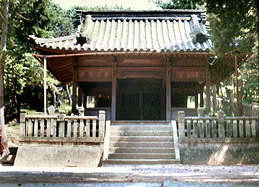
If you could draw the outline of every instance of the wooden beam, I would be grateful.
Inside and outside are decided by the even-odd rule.
[[[117,55],[115,56],[128,55],[137,56],[144,55],[151,56],[149,55],[158,56],[171,56],[188,55],[207,55],[212,56],[216,54],[205,52],[179,52],[175,53],[169,52],[160,53],[148,52],[90,52],[84,53],[86,52],[78,53],[78,50],[77,53],[59,54],[48,55],[48,58],[53,58],[68,57],[85,56],[94,56],[113,55],[111,56]],[[32,55],[35,56],[43,58],[44,55],[34,54]],[[38,48],[36,49],[44,50],[44,48]],[[52,51],[51,49],[50,51]]]
[[[113,65],[112,80],[112,121],[115,121],[116,119],[116,100],[117,84],[117,73],[116,64]]]

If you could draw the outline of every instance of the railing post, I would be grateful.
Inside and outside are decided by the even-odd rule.
[[[24,109],[23,108],[20,112],[20,137],[24,137],[26,133],[25,130],[25,124],[26,110]]]
[[[80,119],[79,128],[79,136],[82,137],[83,137],[84,133],[84,123],[83,119]],[[84,108],[83,107],[79,107],[78,109],[79,113],[79,116],[84,116]]]
[[[110,132],[110,127],[111,121],[109,120],[107,121],[106,122],[106,129],[104,143],[104,147],[103,160],[107,160],[108,158],[109,152],[109,148]]]
[[[184,120],[185,112],[183,111],[178,111],[178,121],[179,135],[179,140],[181,141],[185,136],[185,132],[184,131],[185,129],[184,124]]]
[[[197,110],[197,115],[200,117],[204,117],[205,115],[205,111],[207,110],[203,107],[199,107]]]
[[[205,121],[201,120],[198,120],[198,126],[200,138],[204,138],[206,133],[204,132],[207,132],[207,127],[206,129]],[[206,111],[204,107],[200,107],[197,109],[197,113],[198,117],[204,117],[205,115],[205,111]]]
[[[225,136],[224,121],[224,112],[223,111],[219,111],[218,114],[218,130],[219,138],[224,138]]]
[[[171,123],[173,130],[173,136],[174,144],[175,156],[176,160],[180,160],[180,157],[179,144],[177,133],[176,121],[174,120],[172,120]]]
[[[256,124],[256,120],[252,120],[251,126],[252,132],[252,136],[254,137],[258,136],[259,132],[257,132]],[[257,104],[253,104],[252,109],[252,116],[257,117],[258,119],[259,113],[259,106]]]
[[[59,122],[59,137],[64,137],[65,129],[65,123],[64,119],[65,121],[65,116],[64,111],[60,111],[58,116]]]
[[[105,111],[101,110],[100,112],[99,110],[99,137],[104,137],[104,133],[105,119]]]

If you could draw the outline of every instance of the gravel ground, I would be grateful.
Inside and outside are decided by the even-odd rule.
[[[98,168],[23,168],[0,166],[0,186],[11,185],[17,186],[17,185],[22,184],[22,186],[31,186],[31,184],[39,186],[49,184],[59,186],[64,184],[71,185],[75,183],[81,186],[86,186],[91,184],[94,186],[106,186],[100,184],[114,184],[111,186],[116,186],[123,183],[123,186],[151,186],[149,184],[156,186],[187,186],[195,184],[199,186],[219,186],[259,186],[259,165],[247,166],[248,165],[238,166],[209,166],[187,165],[156,165],[154,166],[150,165],[128,166],[108,165]]]

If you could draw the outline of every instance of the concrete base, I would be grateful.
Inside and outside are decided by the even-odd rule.
[[[44,144],[45,145],[39,144],[24,144],[19,147],[14,165],[18,167],[83,167],[90,168],[97,167],[100,162],[103,151],[103,145],[66,145]]]
[[[244,144],[226,143],[222,144],[212,143],[203,143],[189,144],[185,143],[179,145],[180,149],[181,163],[184,164],[189,164],[212,165],[230,165],[253,164],[259,164],[259,143],[251,143],[247,144],[243,143]]]

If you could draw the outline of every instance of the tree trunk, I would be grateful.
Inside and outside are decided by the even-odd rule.
[[[1,142],[0,142],[3,148],[3,150],[5,154],[9,154],[9,151],[7,137],[5,129],[4,110],[4,63],[6,47],[7,35],[8,14],[9,4],[9,0],[5,0],[4,7],[4,11],[3,15],[4,19],[2,22],[2,28],[1,45],[1,49],[2,53],[0,57],[0,126]],[[2,154],[2,151],[0,147],[0,154]]]
[[[213,87],[213,110],[214,114],[216,114],[217,108],[217,97],[216,99],[217,91],[217,87],[215,84]]]
[[[56,98],[56,94],[54,90],[53,93],[53,104],[56,109],[57,102],[55,101],[57,101]]]
[[[69,86],[67,84],[66,87],[66,91],[69,102],[70,105],[72,105],[72,98],[69,90]]]
[[[240,80],[240,91],[238,96],[239,98],[239,116],[243,116],[244,114],[243,101],[242,103],[243,99],[242,101],[244,93],[244,84],[243,80]]]

